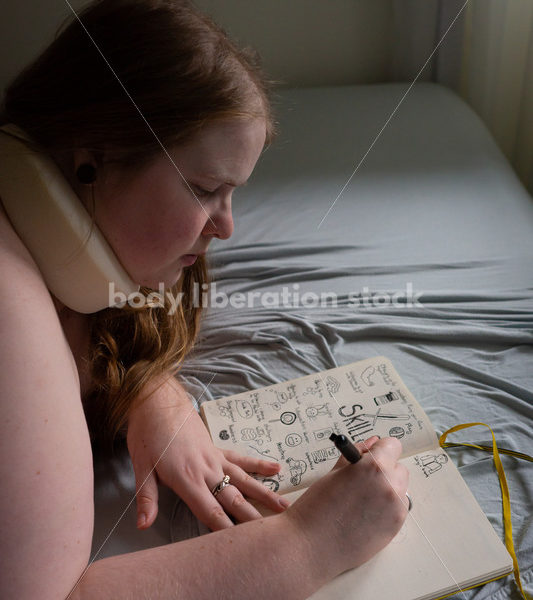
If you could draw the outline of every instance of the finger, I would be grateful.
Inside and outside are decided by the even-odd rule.
[[[380,438],[377,436],[373,436],[361,442],[355,444],[355,446],[360,453],[363,454],[369,451],[373,446]],[[333,467],[332,470],[338,469],[350,464],[352,464],[341,454],[337,461]]]
[[[341,454],[331,470],[335,470],[346,466],[350,464],[350,462]]]
[[[149,464],[133,463],[136,485],[137,524],[138,529],[145,529],[151,526],[155,520],[158,512],[158,490],[156,473]]]
[[[279,463],[256,458],[243,455],[231,450],[223,450],[222,452],[227,460],[241,468],[244,471],[251,473],[256,473],[266,475],[272,475],[278,473],[281,468],[281,464]]]
[[[372,436],[363,441],[356,444],[355,444],[360,453],[362,454],[369,451],[380,438],[378,437],[380,436]]]
[[[283,512],[288,506],[288,502],[283,498],[267,487],[261,482],[243,471],[237,467],[232,467],[228,465],[225,469],[231,476],[231,482],[239,491],[243,495],[258,501],[266,507],[276,512]],[[240,507],[241,514],[248,517],[246,520],[257,518],[258,512],[251,504],[247,503],[248,507]]]
[[[371,452],[366,453],[369,459],[385,467],[393,467],[396,463],[402,451],[402,446],[397,438],[387,437],[378,440],[373,444]]]
[[[223,493],[227,491],[228,485],[215,497],[211,491],[214,488],[208,488],[204,480],[199,486],[188,486],[180,492],[181,498],[188,506],[197,519],[213,531],[221,530],[230,527],[234,525],[219,501]],[[218,480],[221,481],[222,477]]]
[[[409,472],[407,468],[402,464],[398,463],[395,469],[395,474],[396,488],[399,491],[400,495],[404,496],[408,489],[409,476]]]
[[[263,517],[262,516],[259,511],[248,502],[238,488],[234,485],[229,484],[217,496],[216,498],[224,509],[226,513],[233,516],[237,522],[242,523]]]

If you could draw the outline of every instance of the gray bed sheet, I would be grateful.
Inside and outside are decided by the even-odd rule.
[[[230,300],[226,306],[209,306],[205,315],[198,344],[180,373],[192,398],[204,401],[264,386],[376,355],[388,356],[439,432],[459,423],[481,421],[491,425],[500,446],[533,455],[533,202],[480,119],[460,97],[436,83],[415,84],[377,140],[377,136],[407,91],[407,83],[282,90],[275,98],[281,136],[262,155],[248,185],[233,194],[234,233],[229,241],[214,240],[210,257],[215,288]],[[160,511],[155,524],[145,533],[135,530],[134,476],[126,453],[112,460],[95,464],[96,517],[92,556],[99,558],[163,544],[208,532],[170,490],[160,486]],[[533,464],[502,455],[510,489],[514,539],[525,589],[533,594]],[[491,455],[464,449],[449,449],[449,453],[498,534],[503,538],[500,490]],[[518,598],[511,576],[453,597],[471,600]],[[491,442],[489,430],[479,427],[452,435],[450,441]],[[316,305],[321,293],[330,293],[329,301]],[[294,292],[307,295],[304,302],[296,302]]]

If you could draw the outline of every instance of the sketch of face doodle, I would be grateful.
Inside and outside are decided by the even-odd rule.
[[[271,388],[269,388],[265,391],[272,393],[276,395],[276,400],[267,403],[274,407],[275,406],[277,411],[283,403],[284,405],[288,401],[289,397],[288,392],[281,392]]]
[[[248,419],[252,417],[254,413],[251,405],[249,401],[245,400],[241,400],[236,402],[236,407],[239,414],[242,418]]]
[[[389,436],[398,438],[399,439],[403,438],[405,434],[405,431],[403,427],[397,426],[396,427],[392,427],[389,431]]]
[[[286,461],[289,466],[290,472],[290,481],[293,486],[296,486],[300,484],[302,475],[306,472],[307,466],[305,462],[301,460],[297,460],[290,458],[286,460]]]
[[[288,401],[289,397],[288,393],[286,392],[282,392],[276,391],[276,394],[279,402],[284,404],[285,403]]]
[[[310,406],[306,408],[306,415],[310,418],[314,419],[315,418],[320,414],[324,415],[328,415],[327,408],[327,404],[322,404],[324,405],[318,405]]]
[[[222,440],[228,440],[230,436],[229,435],[227,430],[221,430],[219,433],[219,438]]]
[[[286,445],[290,447],[294,447],[302,443],[302,437],[297,433],[291,433],[286,436],[285,441]]]
[[[370,367],[365,368],[363,372],[361,374],[361,380],[369,387],[376,385],[369,378],[376,373],[375,368],[372,366],[368,366]]]

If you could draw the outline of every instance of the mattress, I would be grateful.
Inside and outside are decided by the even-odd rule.
[[[278,90],[274,103],[280,135],[263,153],[247,186],[236,190],[233,197],[234,235],[228,240],[213,240],[209,257],[215,292],[204,316],[198,344],[179,374],[192,400],[207,401],[379,355],[390,358],[405,383],[423,407],[439,433],[458,423],[481,421],[492,426],[499,446],[533,455],[533,202],[478,115],[452,91],[435,83],[418,83],[408,92],[409,83],[378,84]],[[161,486],[158,519],[148,531],[136,530],[135,481],[126,451],[111,460],[95,462],[95,526],[92,556],[97,559],[168,543],[209,532],[171,490]],[[533,489],[532,464],[502,455],[510,490],[514,540],[525,589],[533,594]],[[491,455],[468,449],[448,449],[451,456],[497,533],[503,538],[500,490]],[[471,600],[518,598],[511,576],[453,597]],[[454,434],[448,441],[491,442],[489,430],[479,427]]]

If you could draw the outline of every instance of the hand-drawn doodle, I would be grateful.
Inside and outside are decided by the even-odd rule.
[[[329,447],[317,450],[311,452],[311,459],[315,465],[316,464],[327,461],[327,460],[336,459],[341,455],[335,446],[331,446]]]
[[[268,405],[272,407],[272,409],[276,411],[281,410],[282,406],[281,406],[280,402],[276,401],[272,402],[267,402]]]
[[[414,460],[417,465],[421,468],[425,476],[428,477],[432,474],[442,469],[442,467],[448,460],[448,456],[445,454],[428,454],[426,455],[416,456]]]
[[[272,454],[271,453],[271,449],[267,448],[263,451],[262,451],[258,448],[252,445],[248,445],[249,448],[255,451],[259,454],[265,456],[267,456],[271,461],[273,457],[274,458]]]
[[[289,467],[290,471],[290,481],[293,486],[296,486],[300,484],[302,476],[307,470],[307,465],[304,461],[300,460],[296,460],[292,458],[285,459]]]
[[[230,436],[227,430],[224,429],[219,432],[219,438],[222,440],[227,440],[231,437]]]
[[[314,405],[306,407],[305,411],[307,416],[311,419],[315,419],[320,415],[330,415],[329,407],[327,403],[320,405]]]
[[[230,407],[229,404],[227,405],[219,405],[218,410],[219,408],[219,413],[222,417],[227,418],[233,420],[233,415]]]
[[[282,413],[280,417],[280,421],[285,425],[289,425],[293,424],[296,420],[296,413],[289,411],[285,411],[287,412]]]
[[[247,419],[251,418],[254,413],[251,403],[247,400],[237,400],[236,403],[236,407],[239,414],[242,418]]]
[[[297,433],[291,433],[286,436],[285,440],[285,444],[290,447],[294,447],[300,445],[302,441],[302,436]]]
[[[375,368],[372,366],[367,366],[361,374],[361,379],[368,387],[372,387],[376,384],[370,380],[370,377],[374,375],[376,372]]]
[[[322,397],[321,383],[321,379],[315,379],[314,382],[314,387],[307,387],[305,392],[303,392],[303,396],[312,395],[318,395]]]
[[[271,437],[267,428],[260,426],[254,427],[241,428],[241,441],[256,441],[260,446],[265,442],[265,438],[271,441]]]
[[[396,427],[392,427],[389,431],[389,436],[398,438],[399,439],[403,438],[405,434],[405,431],[403,427],[399,426],[394,426]]]
[[[340,383],[337,379],[330,375],[328,376],[327,376],[325,380],[326,386],[328,392],[332,397],[337,393],[340,388]]]
[[[270,478],[265,478],[267,479],[261,479],[261,483],[266,487],[272,491],[277,492],[279,488],[279,482],[275,480]]]
[[[378,419],[384,419],[405,420],[409,420],[411,415],[401,414],[381,414],[381,406],[375,414],[369,413],[362,413],[362,416],[373,419],[372,427],[374,427]]]
[[[258,437],[257,432],[254,428],[248,427],[250,428],[242,428],[241,431],[241,441],[251,441],[255,440],[258,444],[263,444],[264,440]]]
[[[293,382],[291,385],[287,385],[286,391],[282,392],[273,388],[268,388],[266,391],[276,395],[276,399],[270,402],[265,402],[275,410],[281,410],[282,404],[286,404],[290,400],[294,400],[296,397],[296,387]]]
[[[383,380],[386,385],[394,385],[394,383],[390,375],[387,370],[387,365],[383,363],[383,364],[378,365],[377,369],[380,373],[382,376]]]
[[[352,370],[350,371],[345,374],[348,381],[353,391],[357,393],[363,394],[364,392],[362,388],[358,382],[356,377]]]
[[[321,441],[325,439],[329,439],[329,437],[333,432],[333,428],[324,428],[326,429],[322,429],[313,431],[314,438],[318,441]]]
[[[399,400],[399,397],[397,393],[393,391],[390,392],[384,395],[378,396],[374,398],[374,403],[377,405],[387,404],[388,403],[397,400]]]

